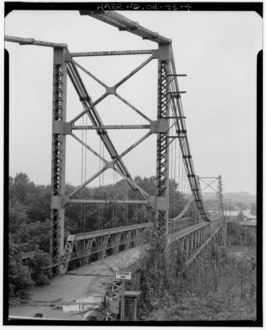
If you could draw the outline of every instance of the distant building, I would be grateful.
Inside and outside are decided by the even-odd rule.
[[[243,211],[243,212],[245,219],[245,221],[252,221],[256,220],[255,221],[257,220],[257,216],[256,215],[252,215],[250,212],[250,210],[247,210]]]
[[[236,221],[238,220],[238,216],[240,212],[239,210],[235,211],[236,210],[227,210],[223,212],[225,213],[224,214],[225,216],[227,221]]]
[[[251,215],[247,218],[247,221],[257,221],[257,216]]]

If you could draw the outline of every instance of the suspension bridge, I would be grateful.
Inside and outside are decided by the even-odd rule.
[[[134,34],[144,39],[152,41],[157,46],[152,49],[80,52],[71,52],[66,44],[36,40],[32,38],[22,38],[5,36],[5,41],[28,45],[51,47],[54,55],[53,70],[52,147],[51,176],[51,264],[47,269],[53,278],[49,287],[35,289],[32,297],[42,297],[43,301],[55,302],[63,299],[65,310],[68,305],[82,306],[83,313],[77,314],[85,319],[84,307],[90,304],[85,302],[89,283],[100,289],[107,302],[106,319],[114,320],[119,312],[116,307],[121,298],[121,279],[114,278],[114,269],[132,272],[132,280],[127,294],[139,290],[142,250],[150,244],[142,240],[143,235],[151,229],[158,239],[163,239],[163,250],[171,248],[179,251],[185,258],[185,267],[189,266],[211,243],[224,245],[226,232],[225,227],[221,176],[203,178],[196,175],[189,144],[181,96],[185,92],[179,89],[178,79],[186,75],[177,73],[174,58],[171,40],[140,25],[115,12],[80,11],[80,15],[87,15],[89,19],[96,19],[113,26],[119,30]],[[120,95],[119,88],[150,63],[156,61],[158,65],[156,107],[153,118]],[[80,58],[126,56],[144,55],[148,58],[111,87],[78,62]],[[156,141],[156,152],[155,195],[148,191],[135,180],[126,165],[125,156],[153,135]],[[80,204],[82,211],[89,204],[99,209],[94,221],[99,224],[101,219],[108,219],[108,227],[104,224],[93,231],[86,232],[86,227],[79,233],[70,235],[64,240],[65,226],[65,209],[72,203]],[[82,183],[70,193],[66,192],[65,172],[66,166],[66,137],[74,138],[82,147]],[[104,123],[97,108],[107,98],[111,96],[120,100],[128,111],[133,111],[144,123],[120,125]],[[104,183],[105,172],[112,172],[117,182],[119,177],[126,192],[122,197],[116,193],[109,195],[102,193],[92,198],[82,193],[95,179],[99,180],[99,191],[103,192],[107,189]],[[120,153],[110,134],[113,130],[121,132],[145,130],[145,134]],[[82,110],[67,121],[67,80],[73,86],[81,104]],[[105,89],[103,94],[96,99],[92,98],[83,78],[84,74]],[[86,170],[91,165],[87,160],[89,154],[94,155],[99,161],[99,169],[88,178]],[[216,208],[211,210],[205,207],[204,198],[208,189],[214,196]],[[35,316],[27,314],[27,304],[9,314],[21,313],[17,318]],[[98,142],[99,151],[93,146],[87,136],[87,132],[93,132],[94,138]],[[46,317],[52,317],[53,313],[46,310]]]

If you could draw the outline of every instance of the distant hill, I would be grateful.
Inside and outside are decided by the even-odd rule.
[[[247,205],[254,203],[256,204],[256,196],[248,193],[249,192],[230,192],[228,193],[223,193],[223,196],[224,200],[231,200],[233,204],[234,203],[240,202]],[[214,195],[209,195],[205,197],[207,198],[205,199],[213,199],[217,197]]]
[[[236,193],[232,192],[230,193],[224,193],[223,195],[224,199],[228,199],[236,203],[236,202],[240,202],[246,204],[250,204],[255,203],[256,205],[256,196],[248,193],[249,192],[240,192]]]

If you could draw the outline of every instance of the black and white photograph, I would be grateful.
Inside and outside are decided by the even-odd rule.
[[[9,325],[152,326],[262,326],[262,87],[263,3],[153,2],[64,2],[4,2],[4,165],[4,275],[3,324]]]

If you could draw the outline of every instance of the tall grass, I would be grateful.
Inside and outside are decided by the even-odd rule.
[[[256,319],[256,265],[254,261],[242,253],[234,255],[229,248],[220,247],[213,241],[184,272],[180,275],[184,259],[183,255],[174,246],[167,254],[160,249],[160,242],[154,241],[143,266],[142,289],[142,297],[140,309],[141,320],[245,320]],[[227,239],[230,245],[238,246],[239,250],[245,251],[254,245],[255,241],[248,232],[244,232],[233,224],[227,232]]]
[[[249,228],[248,227],[244,227],[240,224],[236,222],[228,222],[227,225],[227,245],[230,246],[235,245],[248,247],[246,246],[255,246],[256,244],[256,233]]]

